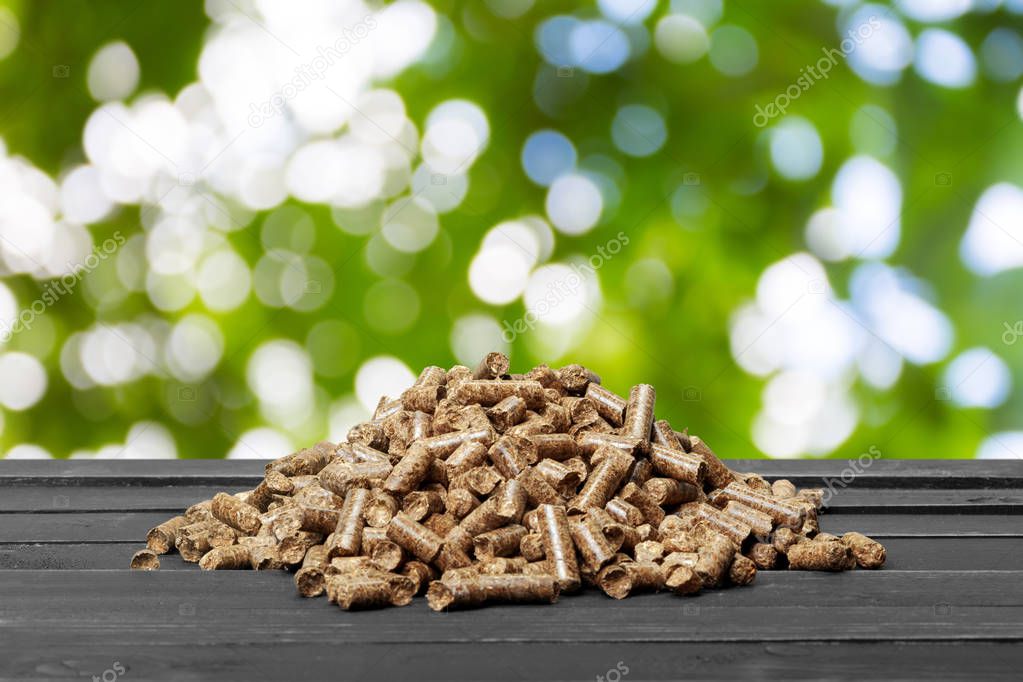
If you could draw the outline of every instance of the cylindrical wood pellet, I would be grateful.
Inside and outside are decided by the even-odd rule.
[[[568,505],[571,510],[584,512],[591,508],[598,507],[602,508],[613,495],[626,475],[634,459],[616,448],[603,446],[597,450],[604,455],[600,463],[591,473],[581,491]]]
[[[315,597],[323,593],[325,584],[324,577],[324,571],[329,564],[327,549],[326,545],[316,545],[308,549],[302,561],[302,566],[295,574],[294,580],[299,594],[304,597]]]
[[[599,384],[601,380],[599,376],[585,367],[579,364],[570,364],[555,371],[559,381],[566,391],[575,395],[582,395],[587,389],[588,385],[592,383]]]
[[[527,529],[523,526],[516,524],[505,526],[473,537],[474,551],[477,560],[481,560],[511,556],[519,552],[521,540],[527,535]]]
[[[362,488],[356,488],[349,491],[345,498],[344,505],[340,513],[338,525],[334,533],[334,541],[329,548],[330,558],[337,557],[358,556],[362,548],[362,538],[365,525],[364,516],[366,506],[370,498],[370,492]]]
[[[130,563],[130,568],[134,570],[157,570],[161,567],[158,555],[154,550],[147,548],[139,550],[133,554]]]
[[[542,535],[538,533],[528,533],[520,539],[519,550],[523,557],[531,562],[535,562],[543,560],[545,556],[544,549],[544,541]]]
[[[431,609],[439,611],[451,608],[465,608],[479,606],[489,602],[520,603],[534,602],[549,603],[556,603],[559,593],[559,583],[553,576],[516,574],[518,575],[480,576],[470,579],[447,582],[437,580],[431,584],[427,594],[428,603]]]
[[[506,478],[513,479],[534,461],[536,461],[536,447],[527,439],[516,436],[504,435],[491,446],[488,451],[488,457],[500,473]]]
[[[643,441],[632,437],[610,433],[605,433],[593,431],[584,431],[576,437],[577,444],[582,454],[593,456],[601,446],[610,446],[621,450],[627,454],[634,456],[640,453],[642,449]]]
[[[416,595],[422,594],[427,588],[430,582],[436,578],[436,572],[428,564],[415,560],[405,562],[405,564],[402,568],[402,574],[414,581]]]
[[[841,539],[850,549],[857,563],[861,568],[874,569],[881,567],[886,561],[886,549],[882,544],[858,532],[848,532],[843,535]]]
[[[766,513],[771,517],[775,524],[797,530],[801,529],[806,518],[804,511],[787,503],[783,500],[779,500],[766,496],[738,483],[733,482],[727,485],[720,493],[728,500],[739,502],[749,507]]]
[[[743,586],[751,584],[756,576],[757,568],[754,562],[749,558],[741,554],[736,553],[734,557],[729,572],[729,581],[733,584]]]
[[[250,546],[236,544],[227,546],[213,548],[202,557],[199,562],[200,569],[210,570],[250,569]]]
[[[656,393],[654,387],[648,384],[637,384],[631,388],[629,397],[624,415],[622,434],[645,441],[649,441],[654,418],[654,409]]]
[[[444,540],[428,528],[414,520],[403,512],[398,512],[387,526],[387,537],[406,551],[425,563],[430,563],[435,560],[441,549]]]
[[[490,352],[484,356],[472,374],[472,379],[483,380],[491,380],[500,378],[508,372],[510,365],[509,359],[505,354],[498,352]]]
[[[420,441],[410,444],[404,455],[392,469],[383,484],[385,490],[396,495],[404,495],[416,489],[424,481],[434,456]]]
[[[616,548],[607,539],[596,522],[588,516],[570,518],[569,522],[570,532],[583,570],[591,576],[596,573],[615,556]]]
[[[616,599],[623,599],[634,593],[642,591],[656,591],[664,588],[666,578],[660,566],[653,561],[628,561],[607,566],[597,575],[597,583],[606,594]]]
[[[174,547],[177,531],[189,523],[187,519],[183,516],[176,516],[162,523],[148,531],[146,539],[147,548],[156,554],[164,554]]]
[[[693,484],[671,478],[655,477],[647,480],[642,486],[644,491],[648,493],[656,505],[669,506],[674,506],[699,499],[700,489]]]
[[[697,487],[702,487],[707,468],[703,460],[698,457],[679,450],[674,450],[651,443],[649,456],[655,471],[664,476],[689,483]]]
[[[684,445],[687,438],[690,446],[685,450],[701,457],[707,468],[706,479],[709,484],[715,488],[722,488],[735,480],[735,474],[713,452],[699,437],[686,435],[682,440]]]
[[[496,504],[495,512],[507,523],[520,523],[528,502],[528,493],[518,480],[512,479],[503,483],[495,494]]]
[[[404,391],[401,396],[402,408],[407,411],[413,412],[417,411],[432,414],[436,410],[438,402],[443,396],[443,387],[436,385],[415,385]]]
[[[736,546],[726,536],[712,532],[706,534],[700,547],[698,560],[694,570],[699,575],[704,587],[712,587],[720,584],[730,568],[736,552]]]
[[[575,548],[571,535],[566,509],[562,506],[543,504],[538,507],[541,523],[540,533],[543,539],[544,553],[550,565],[552,574],[556,577],[560,589],[565,592],[572,592],[580,587],[581,581]]]
[[[750,547],[746,554],[754,563],[759,570],[771,570],[776,567],[778,559],[778,551],[770,544],[759,542]]]
[[[432,490],[429,491],[423,490],[409,492],[405,495],[403,503],[403,511],[414,520],[419,521],[434,513],[440,513],[444,511],[445,507],[444,499],[439,492]]]
[[[628,502],[620,498],[613,498],[606,503],[605,510],[615,519],[621,523],[634,527],[642,524],[646,521],[646,517],[640,509]]]
[[[767,514],[739,502],[728,501],[722,512],[731,516],[740,522],[750,527],[755,535],[761,540],[766,540],[772,532],[774,527],[772,517]]]
[[[502,400],[485,412],[495,429],[502,433],[511,427],[521,422],[525,419],[526,411],[526,403],[520,396],[512,395]]]
[[[665,512],[661,507],[645,490],[634,483],[630,482],[623,487],[619,494],[621,499],[639,509],[643,514],[647,522],[654,526],[660,526],[665,517]]]
[[[320,485],[331,492],[343,497],[353,488],[366,488],[371,487],[374,481],[381,481],[387,478],[392,468],[388,461],[371,461],[352,463],[341,461],[335,461],[323,468],[318,475]]]
[[[394,515],[400,509],[400,505],[395,497],[389,493],[379,490],[374,490],[366,504],[364,510],[364,517],[367,525],[373,527],[382,528],[386,526]]]
[[[586,389],[585,395],[594,405],[599,415],[613,426],[622,427],[627,404],[625,399],[596,383],[589,383]]]
[[[531,505],[552,504],[563,504],[564,499],[558,492],[535,467],[527,467],[518,475],[517,479],[526,492],[528,501]]]
[[[259,510],[252,506],[239,500],[233,496],[225,493],[217,493],[212,500],[211,509],[212,514],[218,520],[246,534],[253,535],[259,531],[261,524],[259,517]]]
[[[845,543],[811,540],[790,546],[786,552],[790,570],[842,571],[848,568],[848,561],[851,551]]]
[[[528,409],[541,409],[547,400],[543,387],[535,381],[473,380],[461,383],[449,391],[449,398],[457,403],[464,404],[474,403],[486,407],[490,407],[511,396],[516,396],[524,400]]]
[[[449,479],[485,463],[488,455],[488,448],[479,441],[467,441],[458,446],[444,462]]]

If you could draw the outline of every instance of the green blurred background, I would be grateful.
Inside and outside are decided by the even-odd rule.
[[[1023,454],[1023,308],[1023,139],[1018,102],[1023,71],[1023,3],[1013,0],[906,0],[893,3],[687,0],[348,2],[74,2],[0,0],[0,322],[0,451],[10,457],[270,457],[319,438],[339,439],[383,394],[399,391],[424,364],[470,364],[489,348],[509,351],[514,370],[582,361],[620,394],[639,381],[658,387],[658,414],[701,435],[724,457],[854,457],[875,447],[886,457],[1018,457]]]

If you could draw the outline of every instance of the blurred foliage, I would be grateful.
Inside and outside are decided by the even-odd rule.
[[[749,427],[760,404],[763,381],[737,368],[729,348],[729,318],[752,295],[763,268],[804,247],[803,232],[808,217],[827,202],[834,173],[856,150],[849,134],[853,114],[864,104],[877,104],[890,112],[898,127],[897,149],[886,161],[903,183],[902,239],[892,259],[931,283],[935,299],[956,326],[955,352],[975,345],[1001,349],[1018,385],[1023,384],[1021,351],[1001,345],[1003,322],[1020,319],[1021,271],[979,280],[961,264],[957,248],[976,200],[987,187],[1000,180],[1023,184],[1023,132],[1016,109],[1019,82],[997,83],[981,77],[970,87],[950,91],[926,82],[908,69],[894,87],[866,83],[844,63],[793,103],[790,112],[814,122],[823,144],[823,164],[812,180],[789,182],[772,170],[765,140],[752,122],[753,107],[770,101],[828,46],[837,45],[836,9],[816,1],[726,2],[722,21],[747,29],[759,43],[759,63],[748,77],[726,78],[705,58],[683,67],[664,60],[654,48],[610,75],[589,74],[578,97],[554,119],[537,108],[532,91],[541,64],[533,33],[541,18],[560,13],[596,14],[592,3],[544,0],[516,20],[498,18],[479,0],[434,0],[451,44],[406,70],[389,85],[402,95],[410,118],[420,126],[433,106],[451,97],[475,100],[490,117],[491,144],[470,173],[470,190],[461,207],[441,217],[441,234],[427,250],[410,257],[404,280],[417,289],[423,313],[408,331],[388,335],[372,328],[362,301],[378,278],[361,257],[368,238],[339,231],[324,206],[303,206],[316,223],[315,253],[338,266],[334,296],[326,307],[311,313],[266,308],[253,296],[232,312],[214,315],[225,336],[224,357],[202,389],[220,399],[211,417],[175,418],[167,405],[178,383],[151,376],[117,387],[76,391],[62,378],[59,361],[60,340],[98,320],[124,320],[154,309],[144,294],[129,294],[115,306],[94,311],[79,292],[48,310],[45,323],[15,337],[8,347],[41,356],[50,383],[42,401],[26,412],[4,411],[3,449],[29,441],[59,456],[123,440],[129,425],[144,418],[159,421],[172,431],[181,457],[223,457],[241,432],[264,423],[245,382],[247,358],[266,339],[287,338],[304,345],[310,326],[322,319],[343,320],[352,330],[334,376],[316,377],[327,397],[351,394],[355,371],[363,360],[382,353],[395,355],[415,371],[426,364],[455,364],[450,338],[454,320],[475,311],[512,321],[526,313],[521,300],[504,307],[487,306],[475,297],[465,275],[485,231],[502,220],[528,213],[543,214],[545,192],[526,178],[519,160],[525,138],[536,129],[555,128],[573,140],[581,158],[598,152],[622,164],[621,204],[603,215],[599,227],[581,236],[558,235],[552,260],[592,253],[620,230],[631,236],[630,247],[599,270],[604,305],[585,338],[561,357],[540,357],[527,339],[516,339],[511,352],[514,368],[578,361],[591,366],[620,394],[635,382],[651,382],[658,388],[658,413],[704,437],[724,457],[757,457]],[[208,22],[201,4],[160,1],[2,2],[19,18],[22,36],[17,50],[0,63],[0,133],[10,153],[24,156],[53,177],[82,160],[81,130],[95,106],[85,86],[86,66],[99,45],[122,39],[134,49],[141,67],[140,93],[154,88],[172,95],[193,79]],[[906,367],[899,382],[888,392],[856,386],[861,425],[832,456],[853,457],[874,445],[890,457],[970,457],[988,432],[1022,428],[1023,392],[995,410],[965,409],[934,399],[942,368],[942,364]],[[646,103],[664,114],[669,133],[665,147],[650,158],[631,158],[616,151],[608,133],[617,107],[632,102]],[[674,278],[664,295],[631,296],[625,274],[642,258],[662,259]],[[995,26],[1019,26],[1021,18],[1000,10],[966,15],[950,25],[974,50]],[[689,172],[696,173],[709,203],[703,214],[675,220],[671,198]],[[140,230],[139,208],[128,206],[91,230],[97,242],[119,230],[128,236]],[[252,266],[261,254],[258,213],[247,229],[229,234],[230,243]],[[37,297],[43,283],[22,276],[5,279],[21,303]],[[840,295],[853,262],[827,266]],[[207,313],[198,299],[170,320],[194,311]],[[70,78],[53,78],[55,65],[68,65]],[[940,173],[952,174],[948,187],[935,183]]]

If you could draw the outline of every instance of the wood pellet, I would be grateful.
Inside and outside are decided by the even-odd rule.
[[[492,603],[554,603],[563,595],[594,588],[615,599],[657,590],[684,597],[715,588],[750,585],[759,571],[879,569],[887,558],[883,544],[854,531],[840,537],[818,532],[822,492],[731,470],[702,439],[656,415],[656,391],[650,384],[636,384],[623,396],[602,385],[599,375],[576,363],[555,370],[543,364],[523,374],[509,374],[509,359],[491,352],[475,368],[426,366],[413,386],[397,397],[381,397],[372,419],[352,427],[343,443],[322,442],[267,463],[264,480],[251,491],[217,494],[150,530],[130,566],[142,570],[159,569],[159,556],[175,550],[205,570],[291,570],[300,597],[322,597],[346,610],[404,606],[422,595],[433,610],[477,607]]]

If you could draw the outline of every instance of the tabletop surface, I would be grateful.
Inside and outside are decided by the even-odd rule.
[[[650,679],[777,678],[994,679],[1015,676],[1023,665],[1023,463],[1016,461],[729,461],[733,468],[833,491],[820,527],[830,533],[858,530],[884,542],[889,560],[882,570],[839,573],[761,572],[751,587],[709,591],[689,599],[654,593],[616,601],[594,591],[564,597],[554,606],[501,606],[440,614],[431,612],[421,598],[406,608],[347,613],[321,599],[305,600],[296,594],[290,574],[282,572],[205,572],[173,555],[163,556],[159,572],[129,571],[126,566],[149,528],[218,491],[251,489],[261,477],[262,461],[0,461],[0,679],[188,680],[195,679],[495,679],[636,681]]]

